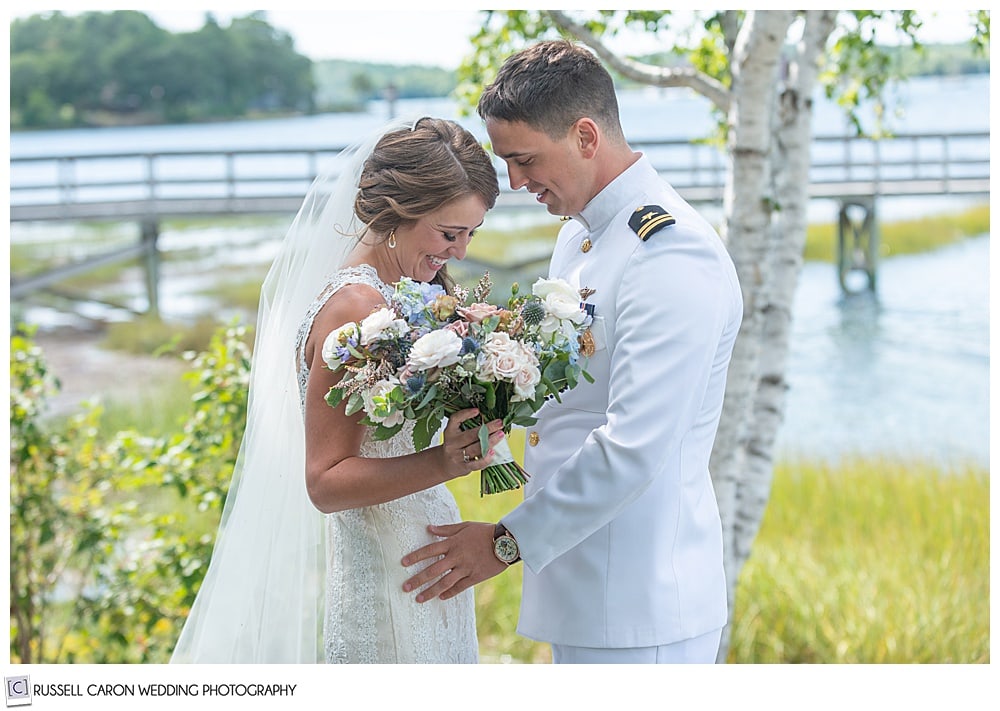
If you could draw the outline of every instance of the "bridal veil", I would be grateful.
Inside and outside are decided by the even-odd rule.
[[[310,503],[305,486],[304,430],[294,354],[295,336],[308,307],[355,245],[353,204],[363,163],[383,133],[413,124],[412,119],[385,126],[372,136],[337,155],[335,177],[317,177],[289,229],[262,285],[250,378],[247,424],[225,503],[210,564],[174,651],[171,663],[313,663],[322,661],[325,569],[323,515]]]

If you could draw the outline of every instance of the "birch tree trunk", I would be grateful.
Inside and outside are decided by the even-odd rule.
[[[730,617],[741,563],[732,555],[741,534],[740,524],[749,428],[759,380],[761,343],[765,321],[766,292],[769,279],[768,239],[771,216],[770,176],[771,110],[773,106],[780,53],[794,13],[787,11],[748,11],[735,40],[730,64],[732,75],[731,101],[728,117],[728,158],[730,162],[724,196],[724,219],[723,235],[740,278],[744,302],[744,315],[740,335],[737,339],[729,369],[726,396],[712,459],[711,468],[722,519]],[[718,657],[724,660],[728,649],[729,630],[727,626]]]
[[[792,306],[801,270],[808,217],[810,153],[812,129],[812,98],[816,83],[818,60],[835,25],[836,11],[805,11],[803,35],[789,61],[781,90],[777,97],[770,157],[773,193],[777,208],[768,239],[768,280],[761,294],[761,329],[759,337],[759,379],[748,424],[744,469],[740,482],[734,532],[728,555],[735,570],[742,570],[762,520],[771,489],[775,440],[784,417],[785,397],[788,387],[785,375],[792,323]]]

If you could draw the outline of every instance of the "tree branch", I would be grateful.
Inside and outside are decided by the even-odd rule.
[[[595,35],[583,25],[575,21],[564,12],[555,10],[544,11],[556,26],[574,36],[593,49],[598,56],[610,67],[626,77],[645,84],[662,87],[688,87],[705,97],[722,112],[728,112],[730,103],[730,93],[726,86],[708,75],[691,68],[677,69],[659,67],[619,56],[612,51]]]

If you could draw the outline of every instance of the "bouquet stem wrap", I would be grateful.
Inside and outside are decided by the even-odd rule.
[[[480,495],[483,496],[521,488],[527,481],[530,475],[516,462],[506,437],[492,447],[494,454],[491,463],[480,471]],[[483,452],[489,451],[488,438],[488,431],[481,418],[473,418],[462,425],[464,430],[479,426],[480,445]],[[505,435],[509,433],[509,428],[504,428]]]

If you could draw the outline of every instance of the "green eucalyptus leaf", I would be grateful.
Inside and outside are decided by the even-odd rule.
[[[350,416],[362,410],[364,405],[363,399],[361,395],[357,393],[351,395],[345,408],[345,415]]]
[[[438,385],[435,383],[428,388],[426,393],[416,408],[417,410],[421,410],[434,400],[438,392]]]
[[[484,457],[489,450],[489,428],[484,424],[479,427],[478,435],[479,443]]]

